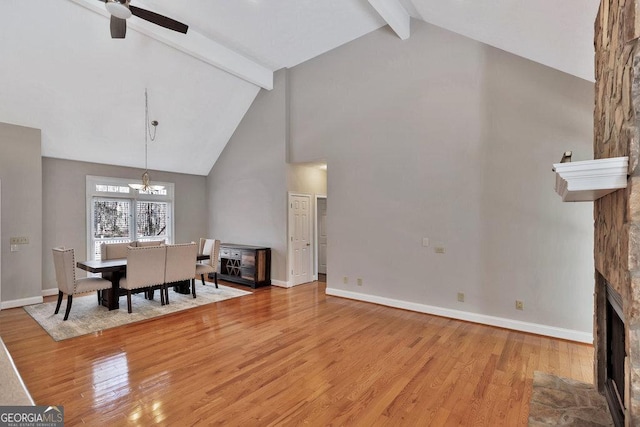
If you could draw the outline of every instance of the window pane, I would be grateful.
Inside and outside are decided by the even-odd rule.
[[[169,203],[163,202],[137,202],[136,209],[137,238],[163,236],[167,234],[168,213]]]
[[[120,193],[124,193],[128,194],[130,191],[129,187],[125,186],[112,185],[96,184],[95,187],[96,192],[103,192]]]
[[[151,189],[144,191],[146,190],[138,190],[139,194],[146,195],[167,195],[167,189],[165,188],[161,188],[163,189]]]
[[[129,217],[130,201],[100,200],[94,200],[94,209],[93,222],[94,238],[129,238]]]

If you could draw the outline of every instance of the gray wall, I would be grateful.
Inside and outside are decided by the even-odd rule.
[[[91,175],[139,180],[142,172],[140,169],[42,157],[43,216],[42,277],[42,289],[56,288],[51,248],[58,246],[74,247],[77,260],[86,259],[86,176]],[[173,182],[175,186],[174,224],[175,228],[174,241],[178,243],[193,241],[205,236],[207,230],[206,177],[155,171],[149,171],[153,181]]]
[[[318,165],[295,164],[291,164],[287,166],[288,174],[288,191],[296,193],[301,193],[313,195],[327,195],[327,171],[318,167]]]
[[[405,307],[419,307],[454,317],[464,311],[472,321],[510,320],[507,326],[546,325],[562,336],[564,329],[578,332],[578,339],[588,339],[592,330],[593,248],[592,203],[563,204],[553,190],[554,178],[550,164],[558,161],[563,151],[573,149],[575,160],[591,158],[593,84],[531,62],[422,22],[412,21],[412,38],[402,41],[384,28],[289,70],[290,128],[289,158],[293,163],[328,159],[329,292],[374,301],[394,301]],[[525,300],[525,311],[515,311],[515,299]],[[466,293],[466,303],[456,302],[457,291]],[[445,254],[435,254],[434,246],[445,247]],[[422,247],[422,237],[430,238],[430,247]],[[356,278],[363,278],[363,286],[356,286]]]
[[[207,178],[209,225],[209,236],[230,243],[269,246],[272,251],[271,279],[286,282],[287,221],[287,170],[285,166],[286,136],[286,100],[285,71],[274,74],[274,90],[260,92],[217,161]]]
[[[2,186],[1,245],[1,285],[0,296],[2,301],[8,301],[35,298],[31,303],[38,302],[37,298],[41,298],[41,274],[40,270],[42,241],[42,174],[41,151],[41,130],[0,123],[0,179]],[[11,253],[9,238],[24,236],[29,238],[29,245],[19,245],[19,251]]]
[[[550,164],[558,162],[565,150],[573,150],[573,161],[593,159],[593,122],[594,84],[488,47],[485,51],[486,67],[483,85],[485,135],[481,149],[481,192],[478,212],[481,226],[479,259],[482,269],[477,286],[478,298],[486,296],[489,301],[478,308],[502,315],[508,315],[515,299],[525,299],[525,313],[515,313],[517,319],[558,326],[592,333],[594,276],[593,255],[593,203],[562,203],[560,197],[553,191],[555,174],[550,171]]]

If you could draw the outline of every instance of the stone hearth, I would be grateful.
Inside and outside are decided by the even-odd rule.
[[[613,426],[605,398],[597,391],[593,385],[540,372],[534,372],[533,389],[530,406],[529,427],[554,426]]]

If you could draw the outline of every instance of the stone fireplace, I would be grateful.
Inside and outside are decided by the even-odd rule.
[[[629,165],[627,187],[594,201],[595,246],[594,253],[596,270],[594,339],[595,349],[595,376],[597,389],[607,396],[611,407],[617,401],[622,407],[618,410],[612,407],[611,413],[618,412],[619,418],[615,424],[629,426],[640,425],[640,170],[638,166],[640,149],[640,40],[640,0],[602,0],[595,25],[596,74],[594,124],[594,159],[629,156]]]

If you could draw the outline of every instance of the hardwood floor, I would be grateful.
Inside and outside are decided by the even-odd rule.
[[[38,405],[64,405],[66,425],[230,425],[384,425],[437,426],[464,425],[509,426],[526,425],[533,372],[537,370],[592,383],[593,348],[586,345],[326,296],[324,283],[317,282],[288,289],[274,287],[258,289],[255,294],[56,343],[22,309],[0,310],[0,333],[35,401]]]

